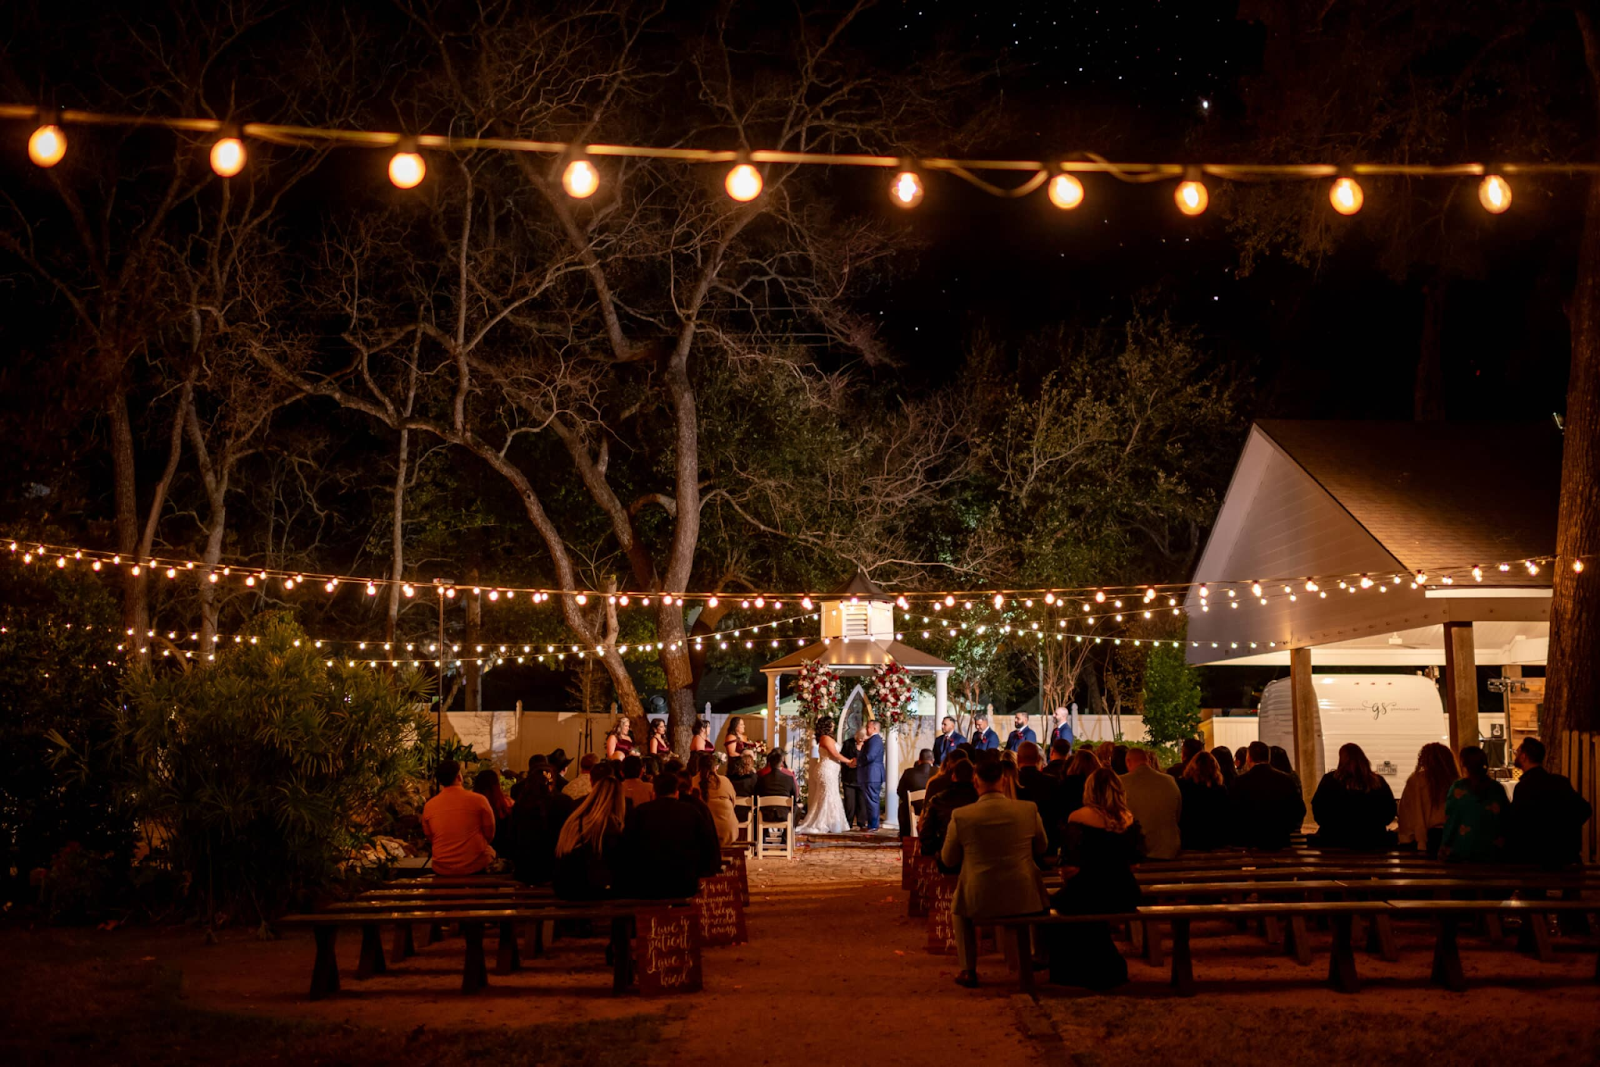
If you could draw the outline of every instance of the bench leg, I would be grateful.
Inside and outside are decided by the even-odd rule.
[[[1369,930],[1369,952],[1371,940],[1376,939],[1379,957],[1388,962],[1396,962],[1399,957],[1392,916],[1385,913],[1378,913],[1372,917]]]
[[[1030,929],[1027,925],[1018,925],[1012,928],[1015,936],[1013,943],[1018,964],[1017,968],[1019,991],[1023,994],[1031,996],[1036,992],[1031,946]]]
[[[1171,925],[1171,973],[1170,986],[1181,996],[1194,996],[1195,989],[1190,948],[1190,919],[1173,919]]]
[[[525,952],[530,959],[536,959],[544,956],[544,922],[536,920],[527,925]]]
[[[1282,943],[1283,935],[1281,920],[1276,916],[1263,916],[1258,929],[1258,934],[1265,939],[1269,945],[1278,945]]]
[[[365,979],[387,972],[382,944],[380,924],[374,923],[364,923],[361,928],[362,936],[360,955],[356,975],[357,979]]]
[[[1161,927],[1153,921],[1146,921],[1142,923],[1144,944],[1144,959],[1152,966],[1160,967],[1165,961],[1163,949]]]
[[[632,983],[631,938],[630,940],[627,918],[617,918],[612,923],[612,940],[614,974],[613,991],[614,995],[622,995]]]
[[[1306,920],[1303,915],[1291,915],[1288,920],[1285,942],[1286,951],[1294,957],[1297,963],[1303,966],[1309,966],[1311,962],[1311,953]]]
[[[309,995],[311,1000],[319,1000],[339,991],[340,986],[335,948],[338,926],[330,924],[313,928],[316,949],[316,953]]]
[[[1518,950],[1534,955],[1541,963],[1549,963],[1553,958],[1547,915],[1542,913],[1528,913],[1524,915],[1518,937]]]
[[[1493,913],[1483,913],[1481,919],[1486,937],[1492,941],[1499,942],[1503,941],[1505,936],[1503,925],[1500,915]]]
[[[460,929],[466,944],[462,984],[463,993],[475,993],[487,986],[487,974],[483,946],[483,924],[479,922],[461,922]]]
[[[1348,993],[1359,992],[1360,985],[1356,971],[1353,947],[1353,916],[1346,914],[1332,915],[1333,939],[1329,967],[1329,984],[1338,991]]]
[[[427,940],[427,944],[431,946],[440,942],[444,939],[443,924],[438,921],[430,922]]]
[[[397,962],[417,955],[413,936],[413,927],[411,923],[397,923],[394,928],[392,937],[390,955]]]
[[[1432,983],[1457,992],[1465,991],[1466,985],[1459,952],[1456,918],[1450,916],[1440,916],[1437,921],[1437,933],[1433,964],[1430,979]]]
[[[514,922],[507,921],[499,924],[499,932],[496,973],[501,975],[513,973],[521,969],[521,962]]]

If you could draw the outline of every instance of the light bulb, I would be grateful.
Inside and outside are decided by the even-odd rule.
[[[426,172],[426,165],[420,154],[412,151],[398,151],[391,158],[388,169],[389,178],[394,185],[401,189],[411,189],[423,182]]]
[[[1494,214],[1504,213],[1510,206],[1512,201],[1512,191],[1505,179],[1498,175],[1491,174],[1485,177],[1480,184],[1478,193],[1480,201],[1484,209]]]
[[[1361,210],[1364,199],[1364,194],[1360,186],[1353,178],[1341,177],[1334,182],[1330,189],[1329,196],[1330,202],[1335,211],[1346,216],[1353,215]]]
[[[247,159],[247,152],[240,138],[230,136],[219,139],[213,146],[210,152],[210,164],[214,172],[221,177],[231,177],[237,175],[243,168]]]
[[[1047,195],[1052,204],[1061,210],[1071,210],[1081,205],[1084,197],[1084,192],[1081,182],[1072,174],[1059,174],[1052,178],[1047,187]]]
[[[923,184],[920,178],[913,170],[903,170],[895,176],[890,187],[891,200],[896,206],[909,209],[920,204],[924,196]]]
[[[1181,182],[1177,187],[1174,196],[1178,208],[1184,215],[1197,216],[1205,211],[1209,200],[1207,189],[1201,181],[1191,179]]]
[[[562,183],[567,194],[575,199],[584,199],[594,194],[599,187],[600,179],[597,168],[587,159],[580,158],[570,161],[563,172]]]
[[[760,195],[763,185],[763,180],[759,171],[750,163],[741,163],[732,168],[728,173],[725,180],[725,187],[729,196],[737,201],[748,202]]]
[[[30,137],[28,143],[28,153],[31,160],[40,167],[49,168],[59,163],[66,153],[68,141],[64,133],[58,126],[46,124],[37,128]]]

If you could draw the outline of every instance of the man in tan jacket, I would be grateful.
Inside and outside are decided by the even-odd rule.
[[[1142,830],[1146,847],[1146,859],[1165,860],[1176,858],[1181,849],[1180,819],[1182,808],[1182,794],[1176,780],[1151,764],[1154,757],[1142,749],[1130,747],[1127,756],[1128,772],[1120,777],[1129,807]]]
[[[951,908],[960,968],[956,983],[968,987],[976,987],[977,924],[989,919],[1048,910],[1048,901],[1037,861],[1048,849],[1047,836],[1035,803],[1010,799],[1001,791],[1002,764],[998,760],[978,768],[976,779],[978,802],[954,810],[939,859],[946,868],[960,868]]]

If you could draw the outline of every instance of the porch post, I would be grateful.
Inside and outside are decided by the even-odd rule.
[[[1471,622],[1445,622],[1444,628],[1445,666],[1445,695],[1449,741],[1452,751],[1458,753],[1462,747],[1478,744],[1479,732],[1475,654],[1473,626]]]
[[[1291,648],[1290,656],[1293,733],[1293,761],[1301,783],[1303,796],[1309,801],[1319,784],[1317,738],[1318,707],[1313,681],[1312,657],[1311,648]]]

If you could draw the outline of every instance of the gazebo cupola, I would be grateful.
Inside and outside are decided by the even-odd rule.
[[[854,578],[821,601],[820,622],[820,636],[825,639],[872,640],[890,642],[895,639],[894,603],[890,595],[870,581],[864,574],[858,571]]]

